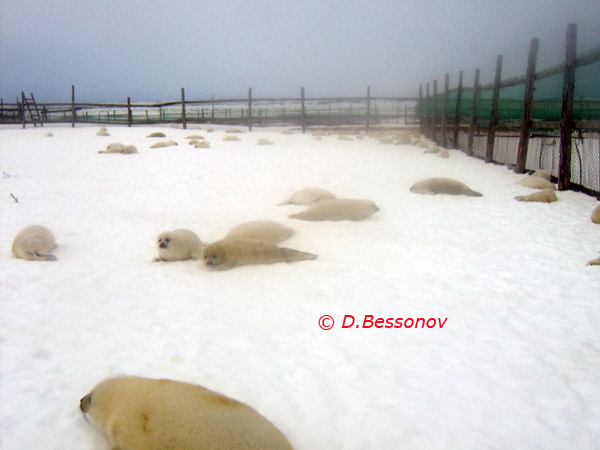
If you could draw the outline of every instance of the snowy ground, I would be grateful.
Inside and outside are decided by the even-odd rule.
[[[380,144],[377,140],[342,141],[333,136],[317,141],[309,134],[282,134],[280,129],[260,129],[240,135],[241,142],[223,142],[224,127],[212,132],[161,127],[109,127],[110,137],[96,137],[97,126],[36,128],[0,127],[0,338],[0,449],[106,450],[109,442],[78,412],[79,399],[104,377],[123,373],[176,379],[200,384],[250,404],[278,426],[297,450],[330,449],[532,449],[597,448],[600,437],[600,268],[584,265],[600,252],[600,227],[589,220],[597,200],[582,194],[561,191],[555,204],[519,203],[512,198],[531,191],[514,184],[519,175],[451,150],[449,159],[437,158],[416,147]],[[252,219],[272,219],[293,227],[297,233],[282,245],[320,255],[316,261],[234,268],[224,272],[209,272],[199,262],[153,263],[155,237],[164,230],[189,227],[208,243],[221,238],[233,225]],[[323,187],[342,197],[374,199],[381,210],[364,222],[305,222],[287,218],[303,206],[275,206],[296,190],[309,186]],[[13,237],[25,224],[43,223],[57,235],[57,263],[16,260],[10,250]],[[413,182],[434,175],[455,177],[485,195],[481,198],[419,195],[408,192]],[[366,314],[384,318],[447,318],[443,328],[342,328],[344,315],[353,315],[361,325]],[[151,150],[147,133],[161,129],[180,146]],[[136,145],[139,155],[98,154],[110,141]],[[186,144],[185,135],[203,133],[213,148],[198,150]],[[319,317],[329,314],[336,322],[330,331],[319,329]],[[273,146],[256,146],[259,136],[272,140]]]

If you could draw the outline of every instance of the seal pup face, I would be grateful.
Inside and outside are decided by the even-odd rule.
[[[373,202],[370,202],[371,206],[371,208],[372,208],[374,212],[378,212],[379,211],[379,207]]]
[[[202,249],[202,260],[205,266],[210,267],[216,267],[223,263],[225,258],[225,252],[223,248],[218,244],[212,244]]]
[[[158,247],[163,249],[167,249],[171,241],[171,239],[168,233],[162,233],[158,236],[157,241],[157,245]]]

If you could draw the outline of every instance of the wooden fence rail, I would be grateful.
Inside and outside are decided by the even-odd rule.
[[[45,121],[52,123],[71,122],[73,127],[78,123],[111,123],[128,124],[181,123],[184,129],[189,122],[246,125],[251,130],[254,125],[262,126],[275,124],[288,125],[300,125],[305,132],[307,126],[324,125],[362,125],[368,128],[370,124],[394,121],[398,123],[402,119],[407,123],[416,123],[414,106],[417,98],[405,97],[372,97],[368,88],[366,97],[326,97],[306,98],[303,87],[298,98],[254,98],[250,87],[247,99],[226,98],[222,99],[186,100],[185,89],[181,87],[181,100],[156,103],[132,103],[129,96],[126,103],[76,103],[75,98],[75,86],[71,87],[71,103],[38,103]],[[0,123],[29,123],[30,119],[24,111],[20,103],[6,103],[0,98]]]

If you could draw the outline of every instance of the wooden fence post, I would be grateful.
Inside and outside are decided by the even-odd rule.
[[[25,95],[23,91],[21,93],[21,104],[19,108],[20,110],[22,124],[22,128],[25,129],[26,127],[25,108]]]
[[[371,100],[370,91],[370,86],[368,86],[367,89],[367,98],[366,117],[366,132],[369,132],[370,128],[370,104]]]
[[[493,154],[496,128],[498,120],[498,111],[500,87],[502,67],[502,55],[498,55],[497,60],[493,91],[488,134],[487,139],[485,163],[489,163],[493,162]]]
[[[433,96],[432,101],[433,99],[432,112],[432,140],[437,143],[437,122],[438,90],[438,83],[436,78],[433,82]]]
[[[248,127],[249,131],[252,131],[252,88],[249,88],[248,91]]]
[[[441,144],[445,149],[447,146],[447,110],[448,104],[449,82],[449,73],[445,73],[444,89],[443,106],[441,128]]]
[[[181,89],[182,115],[182,127],[183,129],[187,129],[187,125],[186,108],[185,95],[185,91],[183,87]]]
[[[426,95],[425,99],[426,99],[425,105],[426,103],[425,118],[425,136],[431,135],[430,134],[430,121],[429,117],[430,99],[430,85],[428,82],[426,85]]]
[[[75,126],[76,118],[75,97],[75,87],[73,84],[71,87],[71,99],[72,119],[72,128],[76,127]]]
[[[473,156],[473,146],[474,134],[477,123],[477,107],[479,92],[479,85],[480,69],[476,69],[475,74],[475,78],[473,92],[470,123],[468,137],[466,153],[469,156]]]
[[[423,136],[425,134],[425,130],[424,109],[424,102],[422,88],[422,84],[419,84],[419,91],[418,110],[419,118],[420,132]]]
[[[304,87],[301,87],[300,92],[300,123],[303,135],[306,131],[306,119],[305,98],[305,92]]]
[[[131,127],[132,123],[132,122],[131,101],[129,95],[127,98],[127,119],[128,127]]]
[[[521,124],[520,135],[515,172],[521,174],[525,172],[526,160],[527,156],[530,132],[532,124],[531,118],[535,77],[536,63],[539,46],[539,39],[535,38],[531,40],[526,77],[526,81],[523,108],[523,116]]]
[[[572,146],[571,137],[573,129],[573,104],[575,85],[576,52],[577,36],[577,24],[569,24],[567,28],[566,39],[566,55],[563,90],[561,114],[560,156],[559,160],[558,189],[563,190],[568,189],[570,183],[571,149]]]
[[[455,124],[454,129],[453,142],[454,148],[459,148],[459,136],[461,120],[461,103],[463,87],[463,73],[462,69],[459,73],[459,77],[457,91],[457,95],[455,113]]]

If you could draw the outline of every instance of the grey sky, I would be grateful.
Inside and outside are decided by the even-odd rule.
[[[459,69],[465,71],[465,83],[472,83],[474,69],[481,68],[481,83],[492,82],[497,54],[504,55],[504,78],[524,74],[531,37],[541,38],[538,68],[544,68],[560,63],[564,53],[566,27],[571,21],[578,24],[578,51],[600,45],[600,0],[414,0],[410,2],[399,0],[219,0],[146,0],[3,0],[0,4],[0,97],[12,103],[22,90],[33,93],[39,102],[70,101],[70,86],[75,83],[78,101],[124,102],[129,95],[135,101],[176,100],[185,86],[187,99],[245,97],[250,86],[255,97],[298,96],[300,87],[305,87],[307,96],[364,96],[368,85],[375,96],[417,96],[419,84],[438,79],[441,83],[446,72],[450,73],[451,86],[455,85]]]

